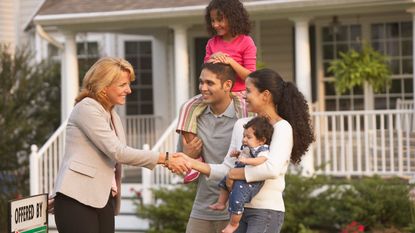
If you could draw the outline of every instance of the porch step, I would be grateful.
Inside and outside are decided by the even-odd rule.
[[[121,207],[120,214],[115,217],[115,233],[139,233],[148,231],[149,225],[148,220],[137,217],[136,212],[136,205],[134,204],[135,198],[135,194],[133,190],[139,191],[141,188],[141,184],[136,183],[134,184],[122,184],[121,191],[122,198],[121,201]],[[48,224],[49,228],[49,233],[58,233],[55,222],[54,215],[49,214]]]

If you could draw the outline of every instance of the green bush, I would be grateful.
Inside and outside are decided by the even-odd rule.
[[[286,175],[286,188],[284,194],[286,212],[282,232],[295,233],[321,233],[338,232],[346,226],[355,221],[363,225],[368,233],[376,231],[383,232],[388,229],[396,229],[402,232],[412,232],[414,224],[411,219],[411,206],[413,206],[408,197],[409,192],[412,187],[404,180],[397,178],[384,179],[379,177],[365,177],[351,180],[326,176],[318,176],[310,178],[293,175]],[[156,205],[141,206],[138,210],[139,216],[150,220],[150,233],[180,233],[184,232],[189,217],[195,194],[195,185],[169,190],[165,189],[155,190]]]
[[[389,179],[383,179],[379,177],[366,177],[352,180],[338,179],[326,176],[319,176],[312,178],[308,178],[289,175],[286,178],[286,189],[284,193],[284,197],[286,206],[286,218],[283,227],[283,232],[299,232],[301,223],[304,227],[325,232],[337,232],[345,226],[354,221],[356,221],[364,225],[367,230],[371,230],[396,227],[394,228],[404,231],[404,229],[411,225],[411,205],[414,205],[409,201],[408,194],[411,188],[407,182],[397,178]]]
[[[181,233],[185,232],[187,222],[189,218],[196,192],[196,184],[189,184],[185,186],[180,186],[172,190],[164,188],[156,190],[153,190],[156,204],[154,205],[138,205],[138,216],[144,218],[149,219],[150,223],[150,228],[148,233]]]

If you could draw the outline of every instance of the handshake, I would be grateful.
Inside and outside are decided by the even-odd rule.
[[[172,153],[166,152],[165,154],[164,161],[162,161],[163,166],[167,168],[173,173],[182,175],[186,175],[193,168],[194,160],[185,154],[181,152]]]

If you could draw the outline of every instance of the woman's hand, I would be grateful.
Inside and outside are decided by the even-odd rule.
[[[178,153],[172,153],[169,159],[166,163],[166,165],[170,171],[171,170],[174,173],[184,175],[192,169],[191,164],[187,159],[186,161],[186,157],[188,158],[186,155],[180,152],[176,152]]]
[[[190,169],[193,169],[198,171],[205,175],[209,176],[211,168],[210,168],[209,164],[206,163],[190,157],[183,153],[176,153],[171,156],[173,157],[181,157],[184,161],[188,162],[186,164],[190,166]],[[169,168],[172,172],[177,173],[179,173],[174,169],[170,169],[170,165]]]
[[[49,197],[48,200],[47,210],[49,212],[47,213],[54,214],[54,203],[55,201],[53,197]]]
[[[238,159],[239,162],[243,164],[247,164],[247,158],[243,156],[240,156]]]
[[[245,180],[245,169],[243,168],[231,168],[228,173],[228,177],[231,179],[236,180]]]
[[[238,157],[239,156],[241,152],[237,150],[232,150],[230,154],[230,157]]]

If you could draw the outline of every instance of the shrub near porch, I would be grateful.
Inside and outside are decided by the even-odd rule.
[[[309,232],[303,229],[308,229],[315,230],[310,232],[340,232],[354,222],[363,225],[366,232],[387,232],[387,230],[396,229],[392,232],[413,232],[414,220],[411,216],[411,209],[415,205],[410,202],[408,194],[413,186],[408,184],[408,181],[398,178],[365,177],[361,178],[348,180],[326,176],[318,176],[313,178],[309,178],[290,175],[286,177],[286,188],[284,193],[284,197],[286,206],[286,213],[285,220],[282,232]]]
[[[286,175],[286,188],[284,194],[286,209],[285,221],[281,232],[296,233],[317,233],[340,232],[351,227],[353,222],[364,227],[365,232],[414,232],[415,221],[411,214],[411,208],[414,204],[410,202],[408,195],[412,187],[406,180],[395,178],[366,177],[348,180],[326,176],[319,176],[311,178],[290,175]],[[172,190],[164,189],[155,192],[157,204],[138,207],[138,216],[150,219],[150,232],[163,232],[176,233],[183,232],[190,214],[195,192],[195,186],[180,187]]]

